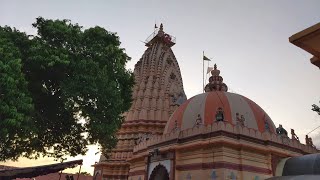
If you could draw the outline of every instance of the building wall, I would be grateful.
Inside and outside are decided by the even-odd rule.
[[[144,159],[140,159],[142,160],[136,161],[132,164],[130,165],[129,178],[127,179],[132,180],[144,180],[146,175],[146,161]]]
[[[200,180],[231,179],[256,180],[272,177],[270,154],[262,154],[258,152],[244,150],[242,149],[236,149],[220,146],[222,147],[208,147],[185,151],[176,151],[174,173],[175,174],[174,179],[177,180],[191,179]],[[130,167],[129,180],[144,180],[146,171],[147,163],[146,161],[135,161]],[[151,174],[155,164],[162,163],[163,159],[149,164],[149,174]]]
[[[170,159],[170,180],[195,179],[221,179],[218,177],[223,177],[223,179],[230,179],[234,178],[247,180],[251,179],[255,180],[262,179],[273,176],[278,163],[282,158],[300,156],[304,154],[316,153],[320,151],[311,146],[302,144],[297,140],[267,132],[261,133],[245,127],[241,128],[222,122],[209,126],[197,127],[183,131],[179,131],[152,138],[147,141],[145,141],[134,147],[133,155],[130,161],[130,173],[129,177],[145,179],[143,175],[147,173],[147,167],[149,167],[149,172],[152,172],[154,166],[150,166],[151,163],[160,163],[164,160]],[[146,169],[138,174],[139,170]]]
[[[272,176],[271,167],[271,157],[267,154],[263,154],[256,152],[239,149],[235,149],[227,147],[214,147],[198,149],[186,151],[177,152],[175,179],[204,179],[230,179],[234,178],[239,179],[243,179],[245,180],[254,178],[257,176],[258,179],[264,178]]]
[[[190,180],[188,179],[195,180],[263,180],[270,177],[269,175],[263,175],[250,172],[242,172],[234,170],[231,170],[223,168],[219,168],[220,169],[197,170],[199,171],[185,171],[180,173],[179,176],[176,176],[176,179],[181,180]]]

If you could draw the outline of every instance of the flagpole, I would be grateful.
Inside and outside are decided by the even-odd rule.
[[[204,58],[203,60],[204,56],[204,52],[203,50],[203,55],[202,59],[203,63],[203,93],[204,91]]]

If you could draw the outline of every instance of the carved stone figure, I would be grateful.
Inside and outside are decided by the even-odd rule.
[[[180,95],[173,95],[175,94],[170,95],[172,98],[172,106],[179,106],[185,102],[187,98],[186,98],[185,94],[181,92],[181,93],[178,94]]]
[[[287,136],[288,135],[287,131],[283,128],[281,124],[280,124],[278,128],[276,128],[276,133],[279,135],[283,135]]]
[[[312,146],[310,147],[316,148],[315,145],[314,146],[311,136],[310,138],[309,136],[307,145]],[[306,137],[308,137],[307,135]]]
[[[197,127],[201,125],[202,124],[202,120],[200,114],[198,114],[198,116],[195,122],[195,126]]]
[[[179,130],[178,123],[176,119],[175,121],[174,128],[171,130],[174,132]]]
[[[241,115],[241,125],[244,126],[245,126],[244,121],[245,123],[245,119],[243,115]]]
[[[136,145],[144,141],[145,141],[149,140],[152,136],[152,134],[150,133],[143,133],[143,134],[139,136],[137,140],[135,141],[135,145]]]
[[[219,107],[216,113],[216,117],[215,115],[216,119],[216,121],[224,121],[224,115],[223,111],[221,107]]]
[[[239,113],[236,113],[236,124],[243,127],[246,125],[244,125],[245,119],[243,115],[241,115],[241,117]]]
[[[291,129],[291,133],[292,139],[298,140],[299,142],[299,137],[295,134],[294,129]]]
[[[265,127],[265,131],[271,132],[270,131],[270,127],[268,122],[266,118],[264,121]]]

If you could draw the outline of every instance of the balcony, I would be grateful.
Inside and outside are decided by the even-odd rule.
[[[295,45],[314,55],[313,59],[312,57],[311,59],[311,63],[319,67],[320,69],[320,23],[317,24],[306,29],[291,36],[289,39],[290,42]]]

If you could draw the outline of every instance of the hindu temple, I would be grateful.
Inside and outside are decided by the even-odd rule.
[[[147,40],[145,44],[147,48],[141,58],[136,64],[134,69],[135,83],[132,96],[133,102],[130,109],[125,115],[125,121],[117,134],[118,140],[117,146],[113,149],[108,158],[101,156],[100,161],[94,165],[96,174],[102,180],[219,180],[229,179],[234,180],[260,180],[282,175],[286,172],[292,172],[285,165],[288,158],[301,156],[318,152],[309,136],[304,141],[297,137],[293,129],[289,132],[279,124],[277,128],[269,116],[257,103],[242,95],[228,92],[228,86],[216,64],[204,89],[204,93],[196,95],[188,99],[185,94],[182,79],[178,62],[171,48],[176,44],[175,38],[165,32],[162,23],[160,27]],[[301,143],[306,140],[306,144]]]

